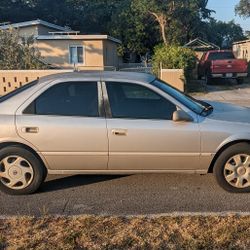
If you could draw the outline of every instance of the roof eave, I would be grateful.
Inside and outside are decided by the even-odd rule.
[[[52,28],[56,30],[62,31],[66,31],[67,30],[66,28],[55,24],[49,23],[49,22],[38,19],[36,20],[30,21],[17,23],[9,24],[1,26],[0,25],[0,29],[5,30],[12,28],[19,28],[33,26],[37,25],[41,25],[47,27]]]
[[[106,35],[41,35],[36,37],[37,40],[109,40],[113,42],[118,44],[122,44],[122,42],[120,40],[110,36]]]

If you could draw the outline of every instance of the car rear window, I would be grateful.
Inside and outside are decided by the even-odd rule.
[[[208,59],[209,60],[222,60],[231,59],[235,59],[235,57],[233,53],[231,52],[213,52],[209,54]]]
[[[0,103],[5,101],[13,97],[26,90],[32,87],[38,83],[38,80],[34,80],[36,81],[33,81],[27,84],[22,86],[23,87],[18,88],[11,92],[5,95],[0,97]]]

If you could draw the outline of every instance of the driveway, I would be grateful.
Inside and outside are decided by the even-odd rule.
[[[250,194],[230,194],[218,187],[213,175],[164,174],[141,174],[143,175],[120,176],[49,176],[46,181],[37,194],[28,196],[14,197],[0,193],[0,215],[40,215],[49,214],[66,215],[89,214],[122,215],[157,214],[179,212],[189,212],[193,213],[210,212],[250,212]],[[242,85],[240,89],[236,88],[223,91],[212,86],[208,94],[195,96],[201,99],[206,99],[230,102],[250,107],[250,87]]]

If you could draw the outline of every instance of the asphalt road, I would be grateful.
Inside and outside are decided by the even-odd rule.
[[[218,212],[250,212],[250,194],[230,194],[221,189],[217,184],[213,175],[169,174],[147,174],[143,175],[117,176],[49,176],[47,180],[36,194],[28,196],[10,196],[0,193],[0,216],[19,215],[42,215],[47,214],[66,215],[89,214],[116,215],[142,215],[183,212],[187,213]],[[211,93],[212,99],[221,98],[225,100],[231,100],[235,103],[250,106],[250,88],[245,89],[225,92]],[[245,94],[245,98],[241,97]]]
[[[50,177],[37,193],[33,195],[14,197],[0,193],[0,215],[42,215],[47,214],[66,215],[89,214],[116,215],[128,215],[157,214],[179,212],[250,212],[250,194],[230,194],[218,187],[213,175],[167,174],[147,174],[143,175],[119,176],[88,176],[56,177]]]

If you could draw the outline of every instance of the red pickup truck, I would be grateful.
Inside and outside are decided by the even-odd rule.
[[[236,59],[236,58],[232,51],[228,50],[215,50],[213,51],[209,51],[203,54],[198,66],[198,78],[201,79],[205,79],[206,83],[209,83],[212,78],[221,78],[236,79],[238,83],[239,84],[243,83],[245,77],[247,77],[248,73],[248,65],[246,60],[242,59]]]

